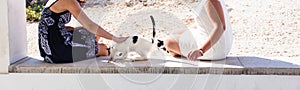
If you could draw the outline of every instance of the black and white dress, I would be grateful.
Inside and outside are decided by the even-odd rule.
[[[38,38],[40,54],[44,59],[45,62],[52,63],[69,63],[90,58],[95,57],[98,50],[97,45],[96,39],[95,35],[84,29],[76,30],[70,32],[66,30],[65,24],[67,24],[71,19],[71,14],[69,11],[65,11],[60,13],[56,13],[50,10],[50,8],[56,1],[50,5],[50,6],[43,9],[41,17],[38,28],[38,32],[39,40]]]

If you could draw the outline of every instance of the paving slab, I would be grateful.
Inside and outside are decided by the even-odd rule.
[[[253,74],[257,75],[261,74],[266,75],[300,75],[300,58],[293,58],[293,59],[285,57],[286,58],[280,57],[274,57],[270,58],[266,57],[265,58],[259,57],[241,56],[238,57],[238,58],[240,62],[241,62],[244,67],[244,74]]]
[[[255,57],[243,56],[239,56],[238,58],[240,61],[244,66],[244,67],[249,68],[300,68],[300,65],[295,64],[292,60],[291,62],[289,58],[285,58],[286,60],[279,59],[273,58],[269,58]],[[288,61],[290,62],[287,62]]]

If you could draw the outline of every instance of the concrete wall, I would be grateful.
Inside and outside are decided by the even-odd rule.
[[[7,73],[8,70],[9,60],[11,64],[27,56],[27,50],[26,25],[26,21],[25,16],[26,18],[25,9],[25,0],[0,0],[0,21],[0,48],[0,73]]]
[[[211,75],[171,74],[12,74],[8,75],[0,75],[0,90],[300,90],[300,76],[288,76],[266,75],[225,75],[215,76]]]
[[[9,34],[9,44],[10,46],[9,51],[10,63],[12,63],[23,58],[27,56],[27,40],[26,35],[27,37],[26,30],[26,15],[25,0],[7,0],[8,2],[8,16]]]
[[[6,73],[8,72],[9,56],[9,45],[8,40],[9,42],[8,36],[9,38],[8,31],[8,13],[7,15],[8,9],[7,4],[7,0],[0,0],[0,73]]]

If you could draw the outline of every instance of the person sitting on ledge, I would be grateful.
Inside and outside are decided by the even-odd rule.
[[[49,0],[46,4],[42,12],[41,18],[39,22],[38,30],[38,34],[39,40],[38,38],[40,54],[44,59],[45,62],[52,63],[71,63],[77,61],[95,57],[98,56],[107,56],[109,52],[105,49],[108,47],[104,44],[98,44],[98,40],[102,37],[120,43],[126,40],[128,37],[118,37],[114,36],[92,21],[88,17],[82,10],[81,5],[87,1],[84,0]],[[71,16],[72,14],[83,26],[83,27],[87,29],[74,30],[74,28],[64,25],[70,22]]]
[[[225,9],[225,6],[223,0],[202,0],[195,10],[194,10],[196,15],[195,19],[196,23],[192,29],[190,30],[181,30],[173,32],[171,37],[170,37],[165,40],[166,48],[170,53],[173,56],[184,56],[188,58],[190,60],[194,60],[198,59],[203,60],[218,60],[226,58],[226,57],[230,50],[232,45],[232,35],[230,23],[228,19],[227,13],[227,9]]]

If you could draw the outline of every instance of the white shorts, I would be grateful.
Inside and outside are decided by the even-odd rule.
[[[199,29],[191,29],[186,31],[178,37],[180,50],[183,55],[183,56],[187,57],[190,51],[191,52],[193,50],[200,49],[205,43],[208,39],[210,34],[206,31],[200,27],[197,28]],[[225,30],[223,34],[220,38],[218,42],[214,45],[209,50],[205,52],[203,56],[198,58],[198,59],[205,60],[218,60],[226,58],[231,48],[232,44],[232,35],[231,30]]]

